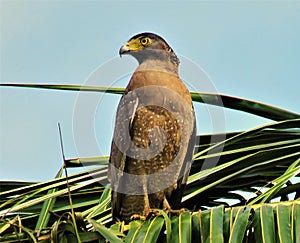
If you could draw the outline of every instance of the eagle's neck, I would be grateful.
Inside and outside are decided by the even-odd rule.
[[[150,59],[148,59],[141,62],[136,71],[158,71],[167,72],[178,75],[178,65],[176,65],[170,61],[168,60]]]
[[[179,60],[174,52],[170,47],[169,49],[159,50],[153,49],[155,50],[146,50],[137,52],[132,54],[138,61],[139,62],[139,66],[137,70],[138,71],[151,70],[160,71],[164,71],[173,73],[178,74],[178,72]]]

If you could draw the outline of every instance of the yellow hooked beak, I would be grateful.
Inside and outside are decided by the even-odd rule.
[[[133,39],[131,40],[121,47],[119,51],[119,55],[122,56],[124,54],[130,53],[131,52],[143,50],[145,46],[146,46],[150,43],[150,39],[148,42],[148,38],[146,43],[142,43],[144,42],[140,40],[144,38],[136,38],[138,39]]]

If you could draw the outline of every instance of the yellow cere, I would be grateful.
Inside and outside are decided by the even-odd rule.
[[[129,41],[126,45],[131,51],[135,51],[143,49],[143,48],[151,43],[151,39],[147,37],[139,37],[139,38],[131,40],[132,41]]]

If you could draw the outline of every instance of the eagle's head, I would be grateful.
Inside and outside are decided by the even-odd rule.
[[[130,39],[127,43],[120,48],[119,53],[121,57],[124,54],[129,54],[136,58],[140,64],[147,60],[154,60],[169,61],[178,67],[179,60],[173,50],[163,38],[157,35],[152,33],[147,32],[145,33],[137,34]]]

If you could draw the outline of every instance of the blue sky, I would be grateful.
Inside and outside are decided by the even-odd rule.
[[[117,57],[119,48],[133,35],[145,31],[157,33],[164,37],[180,57],[185,60],[190,60],[199,67],[206,76],[216,92],[258,101],[300,113],[299,97],[300,79],[300,2],[294,1],[271,2],[247,1],[192,2],[170,1],[161,3],[157,1],[109,1],[9,1],[1,0],[0,5],[0,83],[27,83],[80,84],[90,83],[96,73],[100,75],[102,70],[113,73],[124,65],[124,77],[113,82],[117,86],[125,86],[130,76],[128,72],[133,71],[137,64],[131,57],[126,56],[121,59]],[[39,181],[53,178],[62,163],[57,127],[57,123],[61,122],[66,157],[105,155],[109,153],[115,110],[120,96],[105,95],[97,107],[93,120],[95,127],[89,128],[87,124],[81,124],[79,137],[74,136],[74,115],[78,106],[78,93],[72,92],[5,88],[0,87],[0,166],[0,179]],[[225,131],[236,131],[248,129],[271,121],[233,111],[226,111],[224,124]],[[195,104],[198,121],[198,132],[203,134],[216,131],[211,128],[212,118],[206,108]],[[91,146],[83,137],[87,129],[94,129],[99,151]],[[199,77],[200,92],[211,92],[204,78]],[[108,85],[105,74],[102,78],[92,80],[98,86]]]

